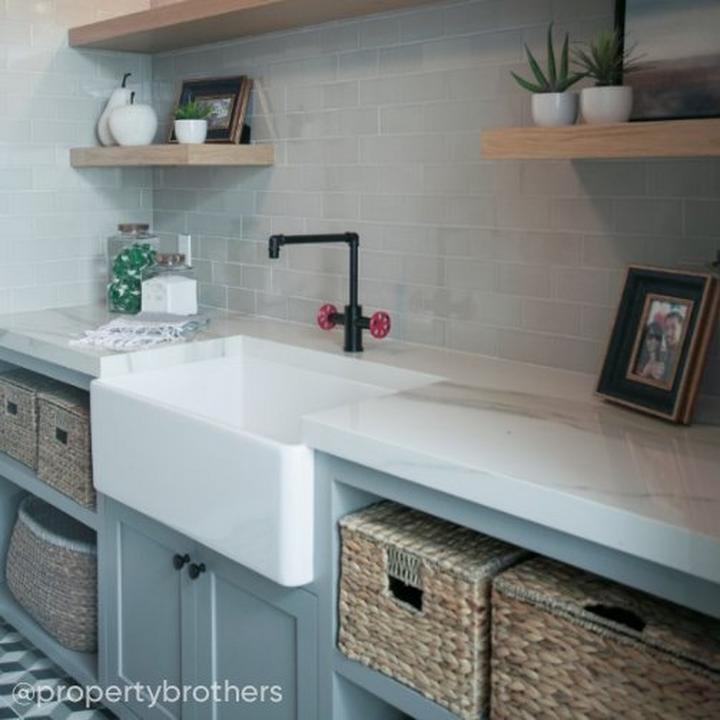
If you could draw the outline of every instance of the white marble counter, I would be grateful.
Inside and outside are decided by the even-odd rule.
[[[363,402],[304,418],[304,438],[311,447],[443,492],[720,583],[720,427],[704,425],[682,428],[605,404],[592,396],[594,377],[438,349],[423,348],[390,341],[379,343],[367,338],[366,352],[352,361],[390,365],[432,374],[447,379],[428,387]],[[129,354],[94,351],[69,345],[69,341],[107,320],[105,311],[95,306],[0,316],[0,347],[97,377],[114,375],[227,354],[238,336],[246,335],[341,355],[341,335],[277,321],[214,313],[210,327],[190,342]]]
[[[473,386],[452,382],[441,383],[316,414],[304,419],[305,441],[315,448],[401,478],[712,581],[720,584],[720,427],[705,425],[682,428],[602,403],[590,397],[581,400],[548,396],[542,383],[533,390]]]

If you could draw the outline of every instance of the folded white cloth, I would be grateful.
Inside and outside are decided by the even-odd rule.
[[[134,316],[125,316],[116,318],[96,329],[85,331],[82,338],[71,341],[71,345],[96,347],[116,351],[136,351],[160,345],[185,341],[209,323],[209,319],[200,315],[184,317],[152,313],[141,313]]]

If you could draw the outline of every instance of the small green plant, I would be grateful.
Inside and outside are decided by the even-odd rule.
[[[560,56],[559,69],[557,65],[553,39],[553,23],[549,24],[547,35],[547,46],[548,64],[547,71],[544,73],[526,43],[525,50],[530,68],[535,78],[535,82],[528,81],[514,72],[511,73],[518,84],[525,89],[533,93],[563,93],[583,77],[584,73],[571,73],[569,67],[569,36],[566,32]]]
[[[573,50],[573,62],[580,70],[584,76],[592,78],[597,86],[613,86],[622,85],[623,75],[636,70],[638,65],[634,47],[624,48],[622,35],[616,30],[607,30],[599,33],[595,40]]]
[[[204,120],[211,114],[212,110],[210,106],[195,100],[190,100],[185,103],[178,106],[175,115],[175,119],[180,120]]]

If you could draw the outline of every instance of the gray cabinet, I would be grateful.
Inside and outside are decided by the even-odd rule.
[[[107,501],[105,506],[101,572],[101,613],[106,634],[103,680],[108,684],[123,686],[139,683],[156,689],[165,683],[179,688],[188,687],[186,701],[160,703],[151,709],[143,702],[128,703],[142,720],[313,720],[317,719],[317,612],[315,596],[303,590],[283,588],[118,503]],[[177,557],[190,559],[177,570]]]
[[[215,554],[205,553],[206,577],[198,579],[198,681],[201,686],[234,687],[233,694],[246,688],[245,702],[205,704],[198,708],[197,719],[205,720],[317,720],[317,638],[316,597],[308,592],[283,588]]]
[[[182,663],[183,655],[193,656],[195,636],[191,631],[195,600],[188,575],[175,567],[175,556],[192,555],[196,545],[182,536],[118,504],[106,500],[104,520],[105,532],[99,533],[101,626],[105,634],[104,673],[101,665],[101,674],[106,684],[121,686],[138,684],[151,688],[162,687],[163,682],[181,688],[184,678]],[[128,704],[135,713],[148,720],[180,720],[183,715],[180,701],[157,703],[153,708],[146,702],[130,697]]]

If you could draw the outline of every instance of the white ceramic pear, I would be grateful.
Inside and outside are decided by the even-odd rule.
[[[134,103],[135,92],[131,96],[131,104],[114,109],[109,118],[109,125],[111,133],[120,146],[139,146],[152,144],[155,136],[158,124],[157,116],[152,106]]]
[[[127,81],[132,73],[126,73],[123,77],[121,86],[113,91],[98,121],[97,128],[98,139],[103,146],[109,146],[118,144],[113,136],[109,126],[109,117],[116,108],[129,105],[131,101],[131,91],[126,87]]]

